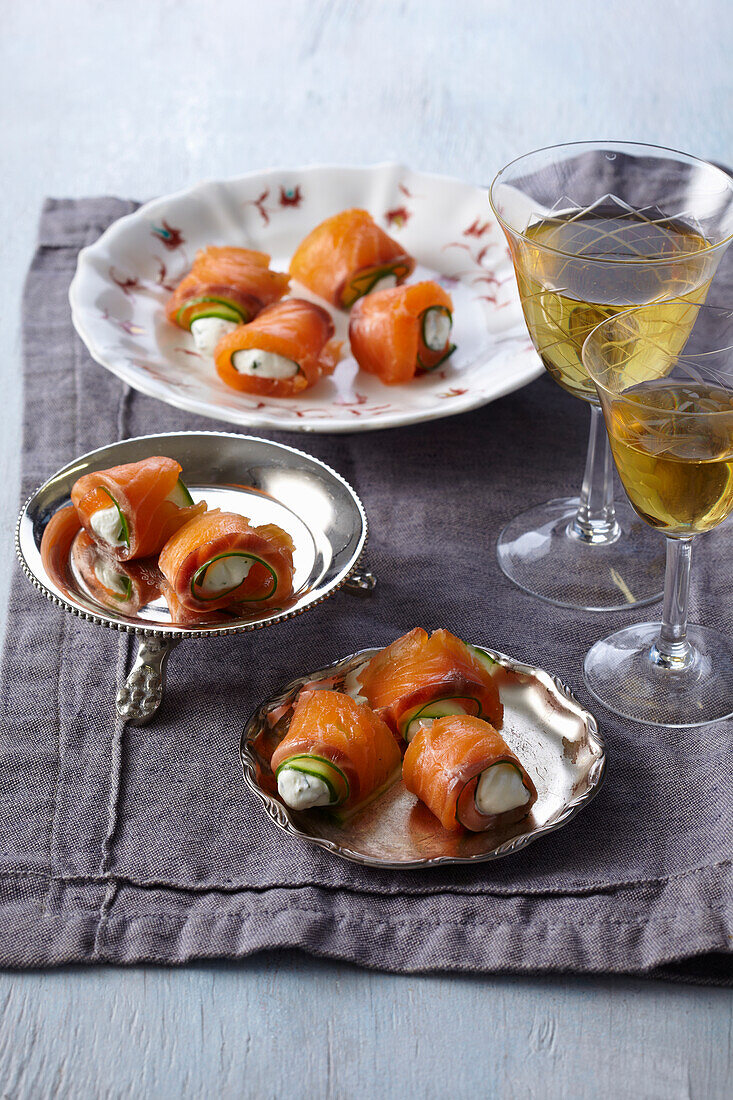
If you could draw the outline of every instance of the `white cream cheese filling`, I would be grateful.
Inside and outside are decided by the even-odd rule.
[[[296,810],[300,810],[329,805],[331,801],[331,795],[327,784],[318,777],[306,774],[293,768],[285,766],[279,772],[277,782],[279,795],[287,805]]]
[[[240,373],[253,376],[276,380],[288,379],[294,377],[299,371],[298,364],[294,361],[278,354],[261,350],[256,348],[240,350],[233,353],[231,360],[233,367]]]
[[[440,351],[445,347],[450,337],[452,325],[451,317],[441,308],[429,308],[425,313],[423,320],[423,336],[426,346],[433,351]]]
[[[254,563],[252,559],[241,555],[227,555],[213,562],[206,570],[202,583],[197,586],[201,591],[211,594],[231,590],[239,586],[247,576]]]
[[[91,515],[90,522],[93,531],[97,538],[113,547],[118,547],[126,545],[122,536],[123,532],[120,514],[117,506],[113,505],[107,508],[99,509]]]
[[[387,274],[378,280],[371,289],[370,293],[388,289],[392,289],[398,285],[397,278],[395,274]]]
[[[481,775],[476,789],[475,798],[476,809],[482,814],[487,815],[499,814],[524,805],[530,800],[530,793],[524,785],[517,768],[506,762],[501,762],[486,769]]]
[[[126,577],[115,570],[113,566],[102,558],[94,563],[94,572],[97,579],[104,587],[122,596],[126,596],[128,589],[128,581]]]
[[[202,355],[213,358],[216,346],[223,337],[238,327],[234,322],[215,317],[202,317],[193,321],[190,328],[196,350]]]

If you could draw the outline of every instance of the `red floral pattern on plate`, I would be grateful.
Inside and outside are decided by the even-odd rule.
[[[184,406],[205,411],[230,408],[234,422],[247,424],[247,410],[264,415],[264,424],[338,422],[341,428],[350,420],[376,420],[388,414],[393,422],[409,422],[412,406],[417,420],[430,416],[438,403],[467,396],[491,398],[493,386],[484,373],[459,358],[463,340],[459,338],[459,355],[427,382],[423,379],[382,397],[375,379],[363,383],[368,392],[356,391],[348,372],[326,396],[309,390],[297,403],[224,393],[210,362],[190,345],[172,343],[165,324],[159,327],[160,310],[189,265],[184,244],[204,245],[196,211],[193,223],[186,220],[185,206],[176,205],[173,218],[155,217],[147,221],[150,236],[169,253],[175,253],[174,263],[151,250],[148,254],[147,279],[113,265],[119,253],[109,251],[109,281],[130,303],[130,317],[108,305],[96,311],[106,324],[130,337],[144,337],[136,348],[125,346],[126,360],[157,383],[150,391],[163,398],[177,391],[186,396]],[[433,278],[451,291],[459,311],[471,300],[486,309],[487,335],[496,330],[495,346],[503,345],[510,354],[524,355],[533,348],[513,331],[505,337],[506,322],[491,326],[488,319],[516,303],[511,291],[513,268],[495,223],[463,197],[467,219],[461,224],[452,219],[454,239],[442,244],[434,223],[425,230],[429,248],[446,256],[446,263],[433,261],[433,268],[419,270],[413,278]],[[258,189],[236,195],[240,208],[253,207],[261,230],[266,231],[286,212],[302,210],[312,188],[291,180],[268,176]],[[382,215],[382,223],[391,231],[409,230],[407,248],[420,258],[415,229],[429,215],[432,186],[425,177],[416,177],[425,183],[416,187],[404,179],[394,182],[393,203]],[[253,228],[253,247],[278,252],[272,245]],[[368,194],[361,198],[351,190],[345,204],[370,206]],[[471,321],[469,329],[480,336],[483,312]],[[312,228],[303,215],[297,233]],[[445,386],[438,393],[435,382],[438,378]],[[119,345],[109,344],[119,357]],[[281,255],[277,267],[288,263]],[[345,319],[336,311],[342,329]],[[296,220],[289,214],[288,226]],[[143,256],[139,268],[145,270]]]

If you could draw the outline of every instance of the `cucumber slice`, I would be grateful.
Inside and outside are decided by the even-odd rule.
[[[121,574],[121,577],[124,581],[124,593],[119,597],[124,600],[128,600],[132,598],[132,583],[129,577],[125,576],[123,579]]]
[[[194,501],[189,491],[180,477],[167,499],[181,508],[189,507],[194,505]]]
[[[433,371],[448,359],[456,349],[457,345],[451,344],[446,352],[434,363],[428,366],[425,365],[418,353],[417,357],[417,369],[426,373]]]
[[[441,306],[431,306],[424,310],[421,316],[421,329],[423,345],[432,351],[439,351],[446,347],[452,326],[452,313],[447,307]],[[428,330],[428,326],[432,319],[431,314],[441,314],[447,317],[449,322],[448,331],[445,339],[438,347],[434,347],[431,343],[429,338],[430,334]]]
[[[389,275],[394,275],[398,285],[407,277],[410,271],[409,265],[403,261],[363,269],[355,274],[346,284],[341,294],[341,303],[343,308],[347,309],[351,307],[357,299],[369,293],[380,280]]]
[[[266,561],[254,555],[237,551],[218,554],[206,562],[197,570],[192,579],[190,589],[193,597],[201,602],[216,600],[235,591],[241,586],[241,582],[229,589],[225,589],[208,596],[196,590],[196,586],[200,587],[210,566],[216,561],[229,557],[240,557],[249,559],[264,566],[272,576],[273,582],[273,587],[270,591],[259,597],[247,597],[247,602],[258,602],[274,595],[278,584],[276,573]]]
[[[107,489],[102,486],[102,491],[109,497],[117,510],[120,522],[120,533],[119,537],[122,543],[129,548],[129,527],[125,516],[117,501]]]
[[[493,675],[500,666],[487,652],[480,647],[468,644],[467,647],[476,659]]]
[[[331,798],[330,805],[338,805],[348,800],[350,787],[346,775],[334,764],[330,761],[318,756],[307,754],[300,754],[292,757],[282,763],[276,771],[276,779],[284,768],[289,768],[322,780],[328,788]]]
[[[480,704],[474,697],[451,697],[431,701],[421,707],[409,712],[400,722],[400,729],[405,740],[410,742],[418,731],[420,722],[427,719],[433,719],[453,715],[472,714],[477,717],[480,713]]]
[[[181,327],[190,329],[191,324],[196,320],[205,317],[213,317],[239,324],[246,323],[251,319],[249,313],[230,300],[220,297],[213,297],[203,296],[199,298],[185,300],[176,315],[176,321]]]

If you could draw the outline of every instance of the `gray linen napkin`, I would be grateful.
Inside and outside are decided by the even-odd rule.
[[[121,727],[112,700],[131,659],[131,639],[57,611],[15,570],[0,696],[0,965],[31,966],[77,961],[178,963],[201,957],[242,957],[264,948],[291,947],[389,970],[559,971],[633,973],[732,985],[733,874],[731,869],[733,741],[729,722],[691,732],[647,729],[598,713],[609,745],[608,779],[596,801],[569,825],[512,858],[482,865],[401,873],[363,869],[275,831],[243,785],[237,751],[240,729],[255,705],[287,679],[366,645],[384,644],[413,625],[444,626],[558,673],[588,703],[581,676],[582,654],[611,625],[645,617],[643,612],[612,617],[553,610],[517,590],[498,572],[494,538],[507,519],[527,505],[577,490],[586,439],[587,410],[546,378],[472,414],[385,433],[310,437],[278,435],[330,463],[357,487],[371,520],[370,560],[381,584],[371,601],[339,594],[309,614],[264,632],[181,645],[171,658],[167,699],[152,727]],[[216,426],[131,391],[90,359],[72,329],[66,295],[79,250],[135,204],[107,198],[47,202],[24,302],[25,386],[24,496],[73,456],[118,438],[151,432]],[[731,631],[730,526],[697,540],[693,618]],[[716,282],[726,293],[733,280],[723,273]]]

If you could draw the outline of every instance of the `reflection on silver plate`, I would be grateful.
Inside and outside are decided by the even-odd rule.
[[[398,781],[386,793],[347,820],[341,821],[322,809],[296,813],[280,800],[269,762],[275,748],[286,733],[297,694],[306,683],[323,682],[339,690],[347,676],[352,679],[377,649],[362,650],[323,670],[298,678],[258,708],[242,734],[240,751],[245,780],[276,826],[285,832],[317,844],[343,858],[368,866],[400,869],[491,860],[514,853],[541,836],[560,827],[577,814],[597,793],[605,771],[605,748],[594,716],[583,708],[559,678],[481,646],[500,665],[499,686],[505,713],[502,734],[530,773],[538,789],[538,799],[529,818],[504,830],[455,834],[443,829],[438,820]]]
[[[161,701],[164,664],[170,648],[182,639],[252,631],[292,617],[318,604],[355,576],[354,572],[366,542],[367,526],[363,505],[348,483],[324,463],[294,448],[265,440],[225,432],[184,432],[145,436],[118,442],[83,455],[54,474],[28,500],[20,513],[16,531],[16,551],[29,580],[58,606],[95,623],[144,636],[136,668],[130,675],[138,679],[118,696],[118,708],[125,718],[139,722],[148,721]],[[294,595],[286,606],[245,618],[230,617],[221,622],[182,626],[173,622],[162,595],[129,616],[97,601],[70,565],[63,578],[50,577],[39,554],[43,532],[50,518],[69,503],[72,484],[85,473],[143,459],[152,455],[163,455],[176,459],[183,467],[183,478],[196,502],[205,499],[210,507],[242,513],[256,524],[275,522],[294,538]],[[367,591],[373,579],[367,574],[358,585]]]

